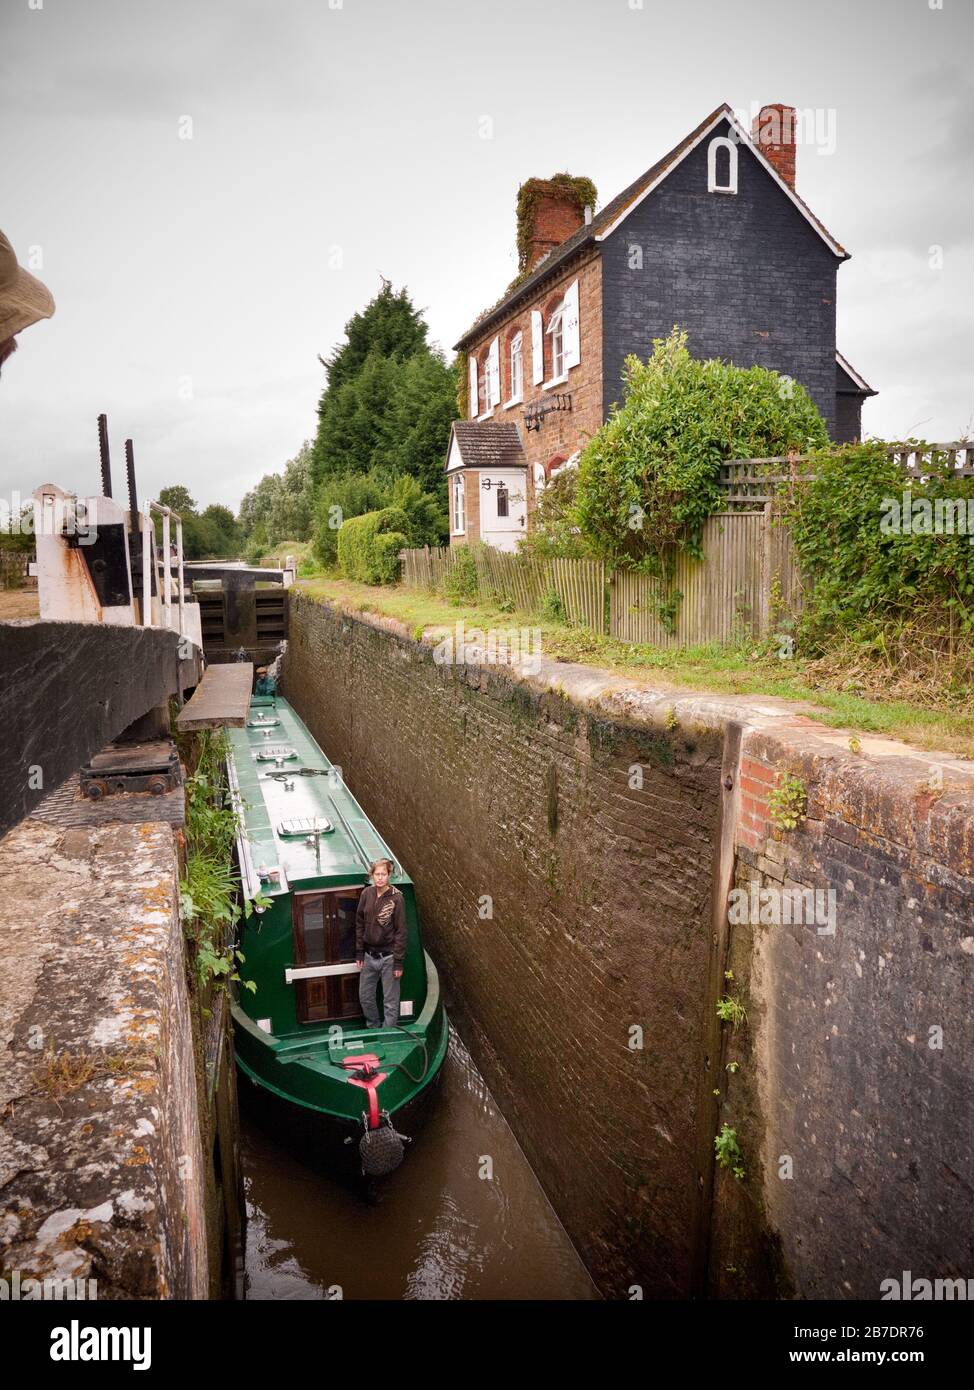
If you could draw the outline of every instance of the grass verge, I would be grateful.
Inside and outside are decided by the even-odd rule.
[[[714,644],[676,651],[626,643],[558,622],[507,612],[489,604],[465,603],[454,605],[436,595],[396,586],[378,587],[354,583],[332,575],[299,581],[298,589],[310,597],[337,601],[352,610],[397,618],[417,640],[431,627],[453,627],[459,620],[467,627],[540,627],[543,654],[549,659],[591,665],[639,679],[656,688],[686,689],[733,695],[771,696],[803,703],[803,713],[827,726],[892,737],[926,750],[974,758],[974,711],[969,707],[932,707],[906,699],[882,700],[862,692],[860,677],[835,666],[823,672],[819,664],[795,658],[785,661],[745,641],[732,647]]]

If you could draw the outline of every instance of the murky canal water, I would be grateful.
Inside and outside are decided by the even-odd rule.
[[[450,1048],[439,1090],[421,1133],[407,1151],[403,1166],[385,1182],[380,1202],[370,1206],[343,1185],[311,1168],[243,1113],[241,1143],[248,1216],[247,1253],[247,1297],[251,1299],[325,1299],[336,1285],[345,1299],[593,1299],[599,1296],[462,1042],[451,1028]],[[479,1177],[484,1154],[493,1161],[493,1178]]]

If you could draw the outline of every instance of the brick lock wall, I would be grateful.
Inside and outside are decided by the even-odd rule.
[[[679,737],[595,723],[558,695],[534,696],[497,671],[483,678],[461,667],[435,665],[427,649],[308,601],[292,591],[291,635],[284,690],[414,878],[428,947],[441,970],[448,1008],[563,1222],[607,1297],[623,1298],[634,1281],[649,1295],[687,1296],[693,1231],[699,1213],[695,1100],[699,1086],[710,931],[711,859],[718,800],[719,745],[712,736],[686,745]],[[642,790],[628,786],[633,764],[644,767]],[[643,1029],[643,1049],[630,1048],[632,1026]],[[492,919],[479,915],[484,894],[493,899]]]
[[[835,935],[819,933],[818,923],[729,925],[728,954],[712,989],[714,850],[720,815],[724,731],[708,697],[676,697],[663,730],[655,692],[629,691],[604,721],[551,688],[540,694],[498,670],[436,665],[426,647],[308,600],[293,588],[285,691],[415,880],[428,945],[441,968],[451,1014],[563,1222],[607,1297],[624,1297],[634,1281],[650,1296],[687,1296],[697,1232],[709,1233],[709,1293],[721,1297],[877,1298],[886,1277],[974,1278],[974,1164],[971,1157],[974,933],[974,781],[954,762],[944,767],[945,790],[930,782],[926,755],[866,757],[845,750],[845,739],[798,715],[782,714],[780,729],[727,701],[726,716],[741,733],[740,764],[729,793],[737,885],[835,890]],[[701,1152],[713,1154],[713,1120],[736,1130],[744,1157],[745,1180],[717,1168],[712,1205],[699,1179]],[[775,829],[768,797],[785,769],[800,777],[807,792],[807,816],[793,831]],[[723,1024],[717,1057],[710,1052],[717,996],[725,992],[742,1000],[748,1017],[736,1031]],[[644,1028],[644,1049],[627,1046],[632,1025]],[[643,768],[642,788],[629,784],[633,765]],[[479,915],[485,894],[493,900],[492,917]]]
[[[800,735],[784,738],[752,734],[743,757],[736,883],[742,888],[835,890],[834,936],[827,921],[731,927],[732,991],[745,998],[749,1022],[728,1040],[741,1069],[726,1076],[722,1118],[737,1130],[749,1179],[742,1185],[725,1171],[718,1176],[712,1286],[715,1295],[744,1297],[761,1274],[798,1298],[879,1299],[885,1278],[974,1277],[974,1177],[970,1059],[974,1052],[971,982],[974,971],[974,813],[970,794],[928,792],[922,765],[906,758],[878,769],[864,760],[825,758],[808,750]],[[793,832],[774,827],[767,799],[782,767],[802,778],[808,792],[807,816]],[[755,1213],[762,1206],[776,1256],[765,1264],[769,1245],[754,1242]]]

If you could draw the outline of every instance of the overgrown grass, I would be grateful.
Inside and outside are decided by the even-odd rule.
[[[619,674],[650,678],[655,688],[684,688],[731,695],[768,696],[802,703],[803,713],[827,726],[890,736],[928,750],[974,758],[974,712],[969,703],[955,705],[919,699],[882,700],[862,690],[862,680],[853,668],[777,657],[769,646],[742,639],[733,645],[711,644],[678,650],[626,643],[545,618],[507,612],[494,605],[465,602],[454,605],[432,594],[396,586],[372,587],[328,575],[299,583],[299,589],[310,596],[337,601],[353,611],[370,612],[399,619],[417,640],[429,627],[453,627],[459,621],[469,628],[528,626],[541,628],[543,654],[549,659],[602,667]]]

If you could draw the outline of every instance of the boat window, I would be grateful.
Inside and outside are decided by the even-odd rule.
[[[325,950],[325,931],[324,908],[321,898],[304,902],[302,913],[303,940],[305,963],[310,964],[326,963]]]
[[[294,965],[332,967],[327,974],[295,981],[296,1016],[299,1023],[315,1023],[352,1017],[360,1014],[358,995],[359,974],[354,968],[356,915],[358,899],[364,885],[349,885],[339,889],[297,893],[292,896],[292,917]]]

